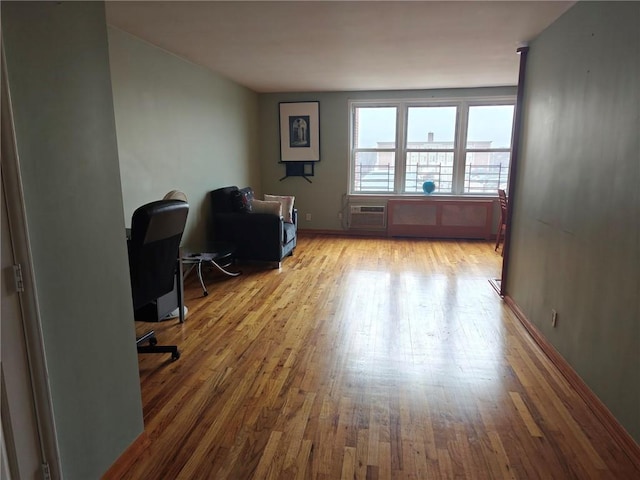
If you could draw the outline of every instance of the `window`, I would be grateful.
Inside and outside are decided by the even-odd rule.
[[[510,97],[490,100],[466,100],[430,102],[410,101],[386,102],[351,102],[351,136],[350,194],[423,194],[423,184],[428,180],[436,185],[435,193],[448,194],[495,194],[498,188],[506,188],[510,161],[511,136],[515,99]]]
[[[484,105],[484,106],[469,106],[466,141],[465,158],[464,193],[494,193],[499,189],[506,189],[510,158],[511,137],[514,109],[514,105]]]
[[[454,160],[454,152],[457,110],[455,106],[429,107],[412,107],[408,107],[405,173],[404,192],[409,193],[423,192],[423,182],[430,180],[436,184],[439,192],[444,193],[452,193]]]
[[[353,171],[354,183],[361,191],[374,192],[385,192],[390,193],[395,191],[395,176],[397,107],[373,107],[359,108],[354,109],[353,135],[354,139],[353,158]]]

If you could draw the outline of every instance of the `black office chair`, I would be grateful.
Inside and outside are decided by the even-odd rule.
[[[179,200],[158,200],[137,208],[132,217],[130,236],[128,244],[129,263],[133,303],[136,319],[144,319],[147,311],[153,310],[157,299],[173,291],[177,276],[179,248],[186,222],[189,207],[187,203]],[[138,353],[171,353],[173,361],[179,358],[180,354],[176,345],[158,345],[154,332],[151,331],[136,339]],[[178,287],[178,308],[182,311],[184,307],[182,293]],[[150,345],[141,345],[146,341]]]

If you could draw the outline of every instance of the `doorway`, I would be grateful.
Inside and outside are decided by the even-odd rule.
[[[1,172],[0,191],[1,206],[0,213],[1,221],[0,242],[2,262],[0,272],[1,307],[0,342],[0,384],[1,424],[0,475],[4,478],[61,478],[57,445],[37,305],[31,265],[31,260],[15,139],[4,49],[1,44],[1,99],[0,168]]]

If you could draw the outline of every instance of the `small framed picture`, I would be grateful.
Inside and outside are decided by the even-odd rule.
[[[279,103],[280,111],[280,140],[281,162],[293,162],[298,161],[305,162],[320,161],[319,101],[313,102],[283,102]]]

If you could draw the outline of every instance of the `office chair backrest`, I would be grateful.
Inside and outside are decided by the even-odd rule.
[[[179,200],[159,200],[139,207],[132,216],[131,231],[131,237],[128,243],[130,275],[134,309],[141,307],[169,292],[173,289],[180,243],[185,227],[189,207],[187,203]]]

